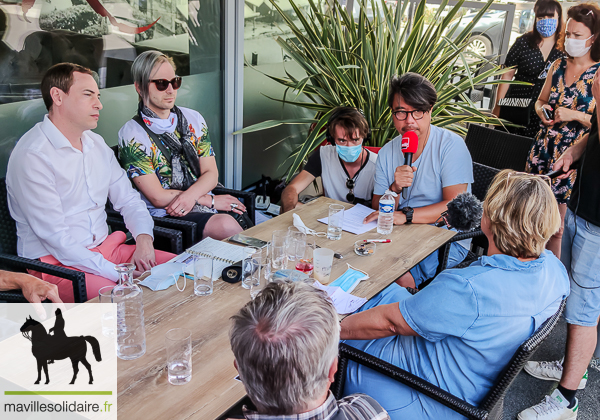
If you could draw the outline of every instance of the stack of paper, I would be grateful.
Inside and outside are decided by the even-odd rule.
[[[377,221],[374,221],[367,224],[362,224],[365,218],[375,210],[360,204],[357,204],[349,210],[344,210],[344,217],[342,229],[345,231],[356,234],[361,234],[369,231],[377,227]],[[328,225],[328,217],[324,217],[326,218],[318,219],[318,221]]]

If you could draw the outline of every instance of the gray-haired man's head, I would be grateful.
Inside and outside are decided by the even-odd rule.
[[[133,81],[140,96],[140,101],[147,102],[149,94],[149,83],[153,78],[153,74],[161,64],[167,62],[176,70],[176,67],[172,59],[163,53],[158,51],[150,50],[142,53],[133,62],[131,70]]]
[[[304,283],[276,282],[270,284],[253,300],[232,317],[233,323],[230,333],[230,340],[240,377],[249,396],[261,413],[274,415],[295,414],[305,411],[310,405],[326,394],[336,367],[339,337],[339,324],[336,311],[324,292]]]

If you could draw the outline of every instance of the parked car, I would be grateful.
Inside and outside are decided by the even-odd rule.
[[[472,33],[467,51],[470,51],[486,57],[497,55],[500,53],[500,46],[502,39],[502,34],[506,16],[506,11],[498,10],[493,10],[485,13],[473,28]],[[469,23],[470,23],[477,13],[469,13],[464,15],[458,24],[456,25],[456,29],[452,36],[452,39],[456,38]]]

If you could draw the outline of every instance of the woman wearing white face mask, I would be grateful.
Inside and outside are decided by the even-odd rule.
[[[526,171],[531,173],[545,174],[551,171],[554,163],[564,152],[569,147],[577,142],[588,132],[591,125],[591,117],[596,104],[591,91],[593,79],[600,65],[600,10],[596,4],[586,3],[571,7],[567,13],[567,18],[564,47],[568,57],[557,60],[550,68],[545,84],[535,105],[536,112],[543,124],[537,135],[527,160]],[[569,179],[555,179],[552,184],[552,189],[557,199],[563,223],[567,205],[575,178],[575,172]],[[562,226],[558,233],[554,235],[546,247],[559,257],[562,237]],[[544,114],[549,112],[548,119]]]
[[[493,111],[494,115],[524,127],[496,127],[501,130],[505,129],[511,133],[534,138],[539,130],[541,122],[534,109],[534,105],[541,91],[549,69],[552,63],[563,56],[562,45],[558,44],[562,38],[564,30],[564,24],[561,4],[556,0],[539,0],[534,4],[535,24],[531,31],[518,38],[508,52],[504,66],[513,68],[502,75],[501,80],[513,80],[531,83],[533,85],[499,85],[497,93],[497,104]]]

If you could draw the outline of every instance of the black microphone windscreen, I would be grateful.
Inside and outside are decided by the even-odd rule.
[[[467,192],[465,192],[460,194],[454,199],[447,204],[447,219],[450,226],[460,231],[469,231],[479,226],[483,212],[483,208],[482,204],[475,196]]]

